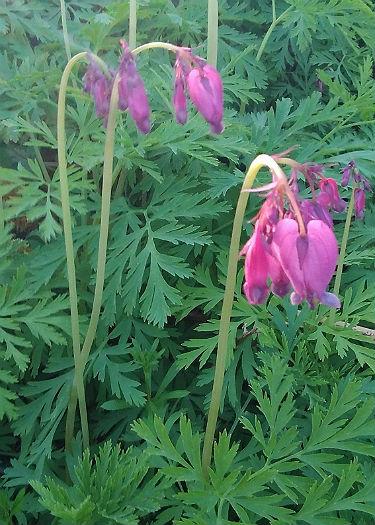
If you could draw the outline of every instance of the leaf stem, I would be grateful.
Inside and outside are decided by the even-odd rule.
[[[355,184],[352,190],[351,196],[348,207],[342,240],[340,249],[339,258],[335,279],[334,284],[333,293],[338,296],[340,289],[346,251],[349,235],[354,206]],[[330,312],[329,320],[333,323],[335,316],[335,311],[333,308]]]
[[[207,62],[216,68],[217,65],[218,41],[218,0],[208,0],[208,19],[207,42]]]
[[[60,0],[61,18],[63,33],[64,43],[67,56],[68,60],[70,60],[72,56],[71,51],[69,39],[69,35],[67,27],[66,10],[65,0]]]
[[[137,20],[137,1],[135,0],[130,0],[129,11],[129,46],[130,50],[131,50],[135,49],[136,45]]]
[[[288,7],[279,17],[275,18],[275,11],[274,2],[273,5],[273,20],[266,33],[264,36],[256,56],[256,61],[260,61],[261,58],[263,54],[265,48],[272,33],[275,28],[285,17],[290,10],[291,10],[292,6]]]
[[[285,174],[274,159],[268,155],[262,154],[255,158],[249,168],[246,174],[238,200],[234,219],[229,252],[227,275],[220,322],[218,340],[218,345],[212,393],[207,422],[202,457],[202,465],[204,474],[207,478],[208,471],[211,461],[212,451],[215,432],[221,400],[227,357],[227,351],[230,326],[230,321],[233,304],[237,273],[237,264],[243,220],[249,196],[248,190],[252,187],[259,170],[263,167],[268,167],[269,169],[276,178],[284,180],[287,184]]]

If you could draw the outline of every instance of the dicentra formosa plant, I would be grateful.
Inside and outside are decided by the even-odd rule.
[[[112,184],[113,154],[117,111],[128,110],[138,129],[143,133],[148,133],[151,128],[150,110],[146,91],[141,77],[136,69],[135,56],[141,52],[149,49],[163,48],[176,54],[174,87],[172,101],[178,123],[183,124],[187,121],[187,96],[209,124],[213,133],[220,133],[224,130],[223,119],[223,89],[221,77],[217,70],[193,53],[191,49],[161,42],[148,43],[131,51],[126,42],[121,40],[122,54],[117,72],[109,69],[102,59],[91,53],[83,52],[76,55],[69,60],[61,79],[58,106],[58,154],[65,240],[71,316],[73,350],[75,369],[66,422],[65,445],[69,449],[74,431],[74,424],[77,401],[79,405],[84,448],[89,447],[89,434],[84,383],[84,371],[95,336],[100,315],[104,283]],[[81,60],[88,62],[88,67],[83,80],[83,89],[93,97],[97,115],[102,119],[107,129],[104,150],[101,215],[96,278],[93,305],[89,325],[84,342],[81,348],[72,228],[67,171],[65,127],[65,105],[67,85],[70,73],[74,65]]]
[[[347,203],[340,197],[336,180],[324,176],[322,164],[302,164],[281,155],[259,155],[251,164],[245,176],[236,209],[229,252],[227,276],[219,328],[218,345],[212,394],[204,442],[202,461],[203,469],[206,475],[210,464],[214,437],[221,399],[227,356],[229,330],[236,282],[238,254],[245,255],[245,276],[243,291],[250,304],[261,304],[267,299],[270,290],[281,297],[291,292],[290,299],[294,305],[306,301],[312,309],[320,303],[333,308],[340,308],[338,293],[350,221],[346,221],[340,254],[338,271],[333,294],[326,290],[335,270],[338,258],[338,247],[333,228],[332,212],[343,212]],[[249,192],[266,192],[266,198],[255,220],[254,232],[241,251],[239,247],[242,228]],[[344,186],[353,175],[355,185],[348,209],[347,218],[351,216],[354,204],[356,216],[362,218],[364,210],[364,190],[370,188],[366,179],[355,170],[353,162],[343,169]],[[272,183],[252,190],[255,178],[262,167],[267,167],[272,175]],[[311,199],[301,199],[298,183],[298,174],[302,174],[311,191]],[[289,180],[281,168],[283,164],[292,167]]]

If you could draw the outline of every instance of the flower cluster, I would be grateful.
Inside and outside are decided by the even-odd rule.
[[[352,178],[356,186],[354,192],[354,204],[355,216],[359,219],[363,219],[364,215],[366,200],[366,191],[371,191],[371,187],[368,181],[358,170],[354,161],[350,161],[344,168],[342,171],[342,179],[341,183],[344,187],[348,185]]]
[[[284,179],[275,180],[267,197],[255,219],[255,226],[253,234],[241,251],[240,255],[245,255],[245,279],[243,288],[249,304],[261,304],[266,300],[270,292],[269,281],[271,281],[271,291],[277,295],[282,297],[291,292],[290,299],[293,305],[306,300],[312,309],[319,303],[336,308],[340,307],[339,299],[333,294],[326,291],[335,269],[338,256],[338,247],[333,228],[332,211],[343,212],[347,204],[340,198],[336,180],[324,177],[322,166],[318,165],[295,164],[290,180]],[[313,192],[310,200],[300,198],[297,180],[297,173],[302,173]]]
[[[187,120],[187,95],[189,96],[193,104],[209,124],[213,133],[220,133],[224,130],[223,121],[223,89],[221,77],[217,70],[208,64],[201,58],[193,54],[190,48],[176,48],[176,60],[174,68],[175,73],[172,103],[175,110],[176,121],[181,124],[185,124]],[[111,94],[116,74],[118,77],[118,91],[119,99],[118,106],[121,111],[128,110],[138,129],[143,133],[148,133],[151,127],[150,118],[150,109],[144,83],[138,72],[133,55],[125,41],[121,40],[122,54],[117,72],[109,71],[102,71],[94,57],[90,57],[88,67],[84,77],[84,90],[90,94],[94,100],[97,116],[103,118],[105,125],[107,121]]]

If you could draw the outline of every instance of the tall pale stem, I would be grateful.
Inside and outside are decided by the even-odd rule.
[[[218,0],[208,0],[208,27],[207,50],[207,62],[216,68],[217,65],[218,41]]]
[[[232,311],[237,272],[237,265],[242,227],[249,193],[245,191],[251,189],[258,172],[264,166],[269,168],[276,178],[284,180],[287,185],[285,174],[273,158],[267,155],[259,155],[251,164],[246,174],[237,204],[233,226],[229,252],[227,275],[219,329],[217,354],[211,400],[206,428],[202,458],[203,470],[206,476],[211,462],[213,443],[221,400],[227,358],[228,342],[230,327],[230,322]]]
[[[354,203],[355,187],[353,187],[348,207],[342,240],[340,249],[339,258],[335,279],[334,284],[333,293],[338,296],[340,289],[345,257],[346,251],[349,235],[352,217],[354,209]],[[333,323],[335,316],[335,310],[331,309],[329,320]]]
[[[130,50],[131,50],[135,49],[136,45],[137,20],[137,1],[135,0],[130,0],[129,5],[129,46]]]

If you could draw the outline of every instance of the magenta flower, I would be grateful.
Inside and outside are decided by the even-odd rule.
[[[179,124],[185,124],[187,120],[187,112],[186,87],[186,83],[184,74],[181,62],[178,56],[175,65],[175,80],[174,85],[173,98],[172,102],[175,110],[176,120]]]
[[[350,161],[342,170],[343,175],[342,180],[342,185],[345,186],[349,183],[351,178],[354,180],[354,205],[355,217],[358,219],[363,219],[365,210],[366,200],[366,191],[371,191],[371,187],[367,179],[360,172],[357,168],[354,161]]]
[[[222,120],[223,116],[223,88],[220,75],[216,69],[208,64],[201,58],[193,54],[190,48],[176,47],[175,77],[172,101],[178,123],[185,124],[187,120],[187,91],[195,106],[209,124],[213,133],[221,133],[224,128]],[[133,54],[125,41],[120,40],[123,52],[117,73],[118,77],[118,108],[123,111],[128,110],[138,129],[143,133],[148,133],[151,127],[150,120],[150,109],[144,83],[137,70]],[[95,61],[90,59],[88,68],[84,77],[84,90],[90,93],[94,99],[97,115],[104,118],[105,124],[107,120],[115,72],[110,71],[103,73]]]
[[[262,304],[268,297],[269,291],[267,283],[268,273],[268,260],[264,241],[260,232],[259,224],[257,221],[253,235],[241,252],[241,255],[245,255],[245,280],[243,288],[246,298],[250,304]]]
[[[324,222],[333,230],[333,220],[327,208],[318,203],[316,200],[312,201],[308,200],[303,200],[300,205],[300,210],[305,223],[306,224],[312,220],[320,220]]]
[[[326,291],[335,269],[338,255],[338,246],[333,230],[333,221],[329,210],[341,211],[346,204],[339,196],[337,184],[334,180],[323,176],[323,168],[320,164],[312,165],[294,163],[289,181],[273,176],[273,182],[255,190],[245,191],[269,192],[257,216],[254,233],[242,250],[240,255],[245,255],[245,273],[244,292],[250,304],[260,304],[267,299],[270,286],[273,293],[282,297],[292,290],[290,300],[294,305],[306,300],[312,309],[319,303],[336,308],[340,306],[339,299],[333,294]],[[311,200],[301,199],[297,182],[297,172],[302,173],[312,192]],[[357,192],[357,204],[359,214],[363,201],[363,195]],[[319,195],[315,194],[319,185]]]
[[[313,309],[319,302],[331,307],[340,308],[340,300],[333,294],[325,292],[335,270],[338,254],[338,248],[336,238],[330,227],[321,220],[312,220],[307,225],[307,232],[305,236],[300,235],[297,222],[293,219],[283,219],[277,225],[273,236],[272,249],[275,257],[280,263],[294,290],[291,296],[291,303],[298,304],[305,299]]]
[[[83,79],[84,85],[83,87],[85,91],[91,95],[94,101],[97,116],[104,119],[105,125],[108,115],[110,98],[113,84],[113,75],[110,71],[106,76],[95,61],[91,58],[89,58],[89,64]]]
[[[145,134],[149,132],[151,127],[150,120],[150,110],[147,96],[143,81],[140,76],[137,70],[134,58],[125,41],[120,42],[123,49],[123,53],[119,68],[119,108],[122,109],[128,108],[130,114],[136,125],[141,132]]]
[[[207,64],[205,65],[199,65],[191,70],[187,77],[187,84],[190,98],[196,108],[210,125],[212,132],[217,134],[222,132],[224,128],[223,121],[223,89],[221,77],[217,70],[212,66]]]
[[[359,219],[363,219],[364,216],[365,206],[366,195],[364,190],[360,188],[356,188],[354,191],[354,201],[355,217]]]
[[[290,281],[288,277],[284,271],[278,259],[270,254],[268,256],[268,262],[269,276],[272,282],[271,290],[276,296],[283,297],[290,291],[291,285]]]
[[[343,169],[342,171],[342,175],[341,186],[346,187],[349,183],[351,176],[352,178],[353,171],[355,167],[355,163],[354,161],[350,161]]]
[[[330,208],[337,212],[341,212],[345,210],[346,206],[346,202],[342,199],[340,197],[337,184],[335,180],[331,178],[322,178],[319,183],[319,187],[321,191],[316,200],[320,205],[325,207]]]

